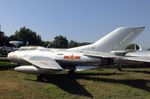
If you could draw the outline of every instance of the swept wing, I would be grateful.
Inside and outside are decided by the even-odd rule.
[[[47,57],[41,56],[27,56],[23,57],[23,59],[32,64],[38,67],[45,69],[55,69],[62,70],[62,67],[53,59]]]

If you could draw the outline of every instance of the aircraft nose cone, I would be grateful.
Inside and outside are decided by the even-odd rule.
[[[15,52],[11,52],[7,55],[7,59],[11,61],[16,62],[18,60],[18,56]]]
[[[7,55],[7,59],[11,60],[13,55],[13,52],[11,52]]]

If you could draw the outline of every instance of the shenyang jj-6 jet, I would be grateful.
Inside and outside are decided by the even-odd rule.
[[[144,30],[144,27],[119,27],[94,43],[92,44],[87,45],[73,48],[65,49],[52,49],[48,48],[31,46],[27,47],[22,47],[16,51],[12,52],[8,54],[8,59],[19,64],[26,64],[16,67],[15,70],[18,71],[28,73],[36,74],[39,80],[43,78],[45,74],[52,73],[56,73],[67,70],[68,70],[70,74],[77,70],[82,70],[92,68],[97,68],[92,66],[96,66],[98,67],[102,65],[107,65],[112,64],[114,63],[114,59],[121,58],[123,58],[115,54],[120,52],[120,50],[124,50],[140,33]]]

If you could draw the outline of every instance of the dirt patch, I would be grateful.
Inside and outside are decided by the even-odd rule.
[[[0,95],[3,95],[9,93],[9,92],[18,91],[20,87],[20,84],[19,84],[15,82],[0,82]]]

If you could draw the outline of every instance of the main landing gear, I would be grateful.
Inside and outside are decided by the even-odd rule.
[[[37,76],[37,81],[46,82],[47,81],[47,77],[46,74],[41,74]]]
[[[115,64],[115,68],[119,71],[123,71],[122,70],[121,64]]]
[[[68,71],[69,69],[68,74],[71,75],[75,74],[76,68],[76,66],[72,65],[68,68]]]
[[[75,74],[75,70],[73,69],[72,69],[68,71],[68,74],[73,75],[71,74]]]

